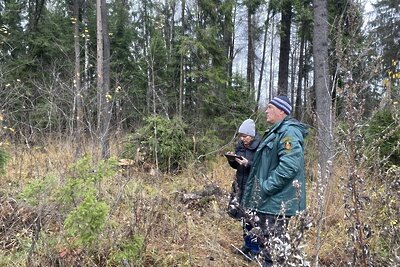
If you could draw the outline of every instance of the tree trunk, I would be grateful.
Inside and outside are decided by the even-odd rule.
[[[249,96],[254,94],[254,67],[255,57],[254,36],[254,30],[252,17],[253,15],[250,8],[249,7],[247,12],[248,24],[248,43],[247,64],[247,80]]]
[[[98,117],[98,136],[101,149],[101,157],[104,159],[110,157],[110,149],[109,145],[111,114],[111,98],[109,93],[110,89],[110,46],[108,34],[108,28],[107,11],[106,0],[97,0],[97,6],[96,10],[97,20],[97,73]]]
[[[150,42],[149,30],[148,23],[149,15],[146,13],[148,13],[147,6],[148,1],[144,0],[142,0],[143,10],[141,16],[143,17],[142,24],[144,36],[143,39],[144,39],[143,52],[143,57],[146,58],[148,57],[148,49]],[[152,103],[153,93],[151,85],[151,72],[148,63],[148,66],[146,70],[147,88],[146,93],[146,112],[151,114],[152,110]],[[154,108],[154,102],[153,104],[153,110]]]
[[[103,74],[104,76],[103,67],[104,62],[103,45],[104,45],[103,40],[103,32],[102,11],[101,13],[102,8],[103,0],[96,0],[96,11],[97,35],[97,93],[98,115],[98,119],[97,123],[98,125],[98,129],[100,129],[101,122],[102,100],[102,94],[104,86],[104,81]]]
[[[303,91],[302,87],[302,83],[304,76],[304,57],[305,37],[305,30],[303,22],[300,29],[300,40],[299,63],[298,78],[297,82],[296,101],[294,107],[294,117],[298,119],[299,120],[301,120],[302,108],[302,91]]]
[[[298,60],[297,51],[298,46],[296,44],[291,54],[290,75],[291,80],[290,81],[290,92],[288,92],[288,96],[293,106],[294,100],[295,88],[295,80],[296,76],[295,73],[297,69]],[[290,94],[290,98],[289,96]],[[296,41],[297,43],[297,40]]]
[[[232,58],[234,46],[233,47],[234,31],[234,20],[236,4],[233,4],[230,8],[225,11],[223,11],[224,19],[225,23],[222,24],[223,30],[223,39],[225,51],[224,55],[227,59],[227,63],[225,65],[226,74],[228,78],[227,79],[227,84],[230,88],[231,84],[232,78],[232,71],[233,65],[232,67],[233,58]]]
[[[73,10],[74,26],[74,43],[75,59],[74,92],[74,99],[73,114],[75,118],[76,125],[76,129],[72,129],[73,133],[75,136],[77,146],[76,147],[75,156],[77,157],[81,156],[83,135],[83,105],[82,98],[81,75],[81,68],[80,59],[81,61],[80,52],[80,30],[79,32],[80,21],[79,16],[80,18],[80,0],[74,0]]]
[[[274,92],[273,92],[274,74],[273,70],[274,70],[273,66],[273,62],[274,44],[275,26],[275,21],[273,16],[272,20],[271,35],[271,43],[270,60],[270,64],[269,69],[270,67],[269,76],[269,88],[268,93],[269,91],[268,98],[268,102],[271,101],[272,97]]]
[[[175,21],[176,3],[175,1],[168,1],[166,0],[164,6],[165,4],[164,15],[165,13],[164,23],[165,27],[164,28],[164,33],[165,43],[167,48],[168,54],[168,58],[170,61],[172,54],[172,52],[174,48],[174,41],[173,43],[174,38],[174,34],[175,30],[174,29]]]
[[[46,0],[29,0],[28,3],[28,17],[29,15],[28,27],[30,31],[31,32],[35,32],[37,29],[39,21],[46,3]]]
[[[179,115],[182,119],[183,113],[183,108],[184,102],[183,98],[184,84],[184,69],[185,71],[184,64],[185,64],[184,57],[185,52],[186,48],[181,47],[180,56],[180,75],[179,94],[179,106],[178,111]],[[185,32],[185,11],[186,1],[182,0],[181,16],[182,24],[182,36],[184,36]]]
[[[314,22],[313,41],[314,71],[314,84],[316,96],[316,111],[318,135],[318,149],[320,173],[318,184],[317,192],[323,192],[319,204],[319,217],[317,229],[317,240],[315,250],[315,266],[318,266],[318,254],[321,244],[321,233],[323,225],[326,196],[328,187],[328,183],[331,173],[332,159],[332,129],[331,92],[329,76],[328,51],[328,29],[327,0],[314,0]]]
[[[288,81],[289,67],[290,45],[291,22],[292,18],[292,5],[290,0],[286,0],[282,9],[281,16],[282,16],[281,20],[280,47],[279,63],[278,84],[278,95],[288,95]]]
[[[270,17],[270,13],[271,9],[269,8],[268,7],[267,18],[265,22],[265,28],[263,44],[263,48],[261,66],[259,80],[257,94],[256,104],[255,111],[257,111],[259,106],[262,84],[262,82],[264,74],[264,70],[266,53],[266,46],[268,34],[269,24]],[[274,16],[274,15],[275,14],[271,15]]]
[[[82,90],[82,97],[81,95],[82,103],[82,110],[78,112],[82,112],[81,122],[82,122],[84,129],[82,129],[87,131],[88,127],[91,133],[92,134],[93,129],[89,128],[90,127],[85,126],[85,121],[87,121],[87,118],[84,118],[84,103],[83,101],[86,94],[90,86],[90,75],[89,71],[90,63],[90,56],[89,43],[90,39],[88,27],[87,3],[87,0],[83,0],[83,18],[82,18],[84,26],[84,71],[84,82]],[[84,131],[82,134],[84,135]]]
[[[232,84],[233,68],[233,63],[235,55],[234,51],[235,47],[235,31],[236,19],[235,21],[237,10],[237,5],[235,1],[235,3],[233,12],[232,31],[232,35],[231,42],[229,50],[228,59],[228,75],[229,79],[228,84],[229,82],[229,88]]]

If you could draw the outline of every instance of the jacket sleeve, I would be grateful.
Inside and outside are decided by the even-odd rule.
[[[228,160],[229,165],[233,168],[236,169],[237,169],[239,165],[236,161],[232,161]]]
[[[274,171],[270,175],[266,180],[264,180],[261,186],[263,191],[266,195],[273,195],[281,191],[285,186],[293,181],[297,175],[301,167],[300,165],[303,157],[302,136],[299,130],[295,129],[288,130],[280,139],[277,145],[277,150],[278,164]]]

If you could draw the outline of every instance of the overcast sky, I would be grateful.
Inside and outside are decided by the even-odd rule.
[[[247,20],[247,14],[244,9],[239,8],[237,11],[235,44],[236,54],[234,61],[234,71],[243,75],[246,75],[247,59],[247,25],[245,20]],[[271,39],[271,35],[269,35],[267,45],[266,60],[262,84],[262,90],[260,99],[262,107],[265,103],[265,102],[268,97],[267,93],[268,87],[270,74],[269,70],[271,59],[270,61],[271,46],[272,48]],[[277,30],[275,30],[272,40],[274,49],[272,62],[273,62],[273,89],[276,89],[277,83],[277,77],[279,50],[279,38]],[[364,7],[364,27],[374,16],[372,3],[376,3],[376,0],[361,0],[361,3]],[[264,9],[256,18],[261,24],[265,19],[262,15],[266,15],[266,11]],[[262,56],[261,53],[262,51],[261,42],[258,42],[257,51],[257,56],[260,60]],[[258,88],[259,70],[256,69],[256,82],[255,87]],[[269,23],[275,23],[276,28],[279,19],[275,19],[275,21]],[[261,62],[256,62],[256,68],[259,68]],[[295,29],[293,29],[292,35],[296,35]],[[271,32],[271,28],[270,26],[269,32]],[[294,50],[293,46],[290,50]],[[277,93],[274,91],[273,95]],[[290,91],[290,84],[289,89]]]

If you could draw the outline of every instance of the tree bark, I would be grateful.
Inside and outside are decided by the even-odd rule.
[[[90,39],[88,27],[87,0],[83,0],[83,18],[82,18],[84,26],[84,71],[83,69],[84,75],[84,81],[82,91],[82,117],[81,121],[85,130],[86,130],[90,127],[86,128],[88,124],[86,123],[85,125],[85,121],[88,122],[87,118],[84,118],[84,103],[83,101],[86,94],[90,86],[90,80],[91,82],[89,70],[90,64],[90,52],[89,43]],[[92,132],[93,128],[89,130]]]
[[[232,36],[230,45],[229,49],[228,60],[228,75],[229,79],[228,83],[229,87],[232,85],[233,67],[233,63],[235,56],[234,50],[235,48],[235,31],[236,19],[235,21],[236,15],[237,6],[236,1],[235,1],[232,18],[232,31],[231,36]]]
[[[271,43],[270,60],[270,64],[269,69],[270,67],[269,76],[269,88],[268,93],[269,91],[268,98],[268,103],[272,98],[273,93],[274,76],[273,59],[274,47],[275,23],[274,17],[273,16],[272,20],[271,35]]]
[[[247,80],[249,96],[254,94],[254,80],[255,82],[254,75],[255,56],[254,37],[254,33],[253,18],[252,20],[253,15],[250,7],[248,7],[247,15],[248,21],[248,47],[247,60]]]
[[[270,13],[271,9],[269,8],[268,7],[267,18],[265,22],[265,28],[263,44],[263,48],[261,66],[259,80],[257,94],[255,111],[257,111],[259,106],[262,84],[262,79],[263,81],[265,63],[266,51],[266,46],[268,34],[269,24],[270,17]],[[271,15],[274,16],[274,15],[275,14]]]
[[[281,21],[280,48],[279,63],[278,84],[278,95],[288,95],[288,80],[289,68],[290,46],[291,23],[292,17],[292,4],[290,0],[286,0],[283,5],[281,15],[282,17]]]
[[[148,24],[149,17],[148,12],[148,7],[147,5],[148,1],[144,0],[141,1],[141,2],[143,6],[142,11],[141,17],[143,18],[142,20],[142,24],[144,36],[143,37],[144,41],[143,50],[143,58],[147,58],[149,53],[148,50],[150,42],[150,36]],[[151,71],[148,63],[146,70],[147,87],[146,94],[146,112],[150,114],[154,108],[155,102],[154,104],[152,100],[153,97],[154,99],[151,83]],[[152,104],[153,104],[153,108],[152,109]]]
[[[181,117],[182,119],[183,113],[183,108],[184,102],[183,98],[184,84],[184,70],[185,70],[184,65],[185,63],[184,58],[185,50],[187,49],[182,47],[183,44],[181,42],[180,61],[180,75],[179,94],[179,106],[178,111],[179,117]],[[185,12],[186,0],[182,0],[181,16],[182,24],[182,36],[184,36],[185,32]]]
[[[76,147],[75,156],[77,157],[81,156],[84,127],[83,122],[83,105],[82,98],[81,73],[81,66],[80,62],[81,58],[80,53],[80,32],[79,28],[80,24],[80,0],[74,0],[73,10],[74,26],[74,50],[75,54],[74,87],[74,99],[73,114],[75,118],[76,126],[76,132],[74,128],[72,130],[75,137],[77,146]]]
[[[298,119],[299,120],[301,119],[302,109],[302,93],[303,89],[302,88],[303,84],[302,83],[304,76],[304,57],[305,37],[305,28],[304,30],[305,24],[304,26],[303,22],[300,28],[300,40],[299,63],[298,78],[297,82],[296,101],[294,107],[294,117]]]
[[[233,58],[233,53],[234,45],[233,47],[234,31],[234,19],[235,13],[236,3],[234,3],[226,9],[228,10],[224,10],[222,14],[223,14],[225,23],[221,23],[223,35],[224,49],[225,47],[224,55],[227,59],[226,67],[225,68],[228,79],[227,80],[227,86],[231,86],[232,75],[232,71],[233,65],[232,66]]]
[[[320,173],[318,184],[317,192],[322,192],[322,196],[319,204],[319,217],[317,229],[317,238],[315,255],[315,266],[318,266],[318,255],[321,244],[321,233],[323,224],[326,196],[330,176],[333,157],[332,156],[332,119],[331,92],[329,76],[328,51],[328,28],[327,5],[327,0],[314,0],[314,18],[313,41],[314,71],[314,84],[316,96],[316,112],[318,135],[318,149]]]
[[[39,21],[43,11],[43,9],[46,3],[46,0],[29,0],[28,3],[28,7],[29,13],[28,11],[29,18],[29,22],[28,27],[31,32],[35,32],[37,29]]]
[[[106,0],[97,0],[96,14],[97,16],[97,84],[98,106],[98,136],[101,149],[101,157],[104,159],[110,157],[109,136],[110,138],[111,109],[110,82],[110,46],[108,34],[108,28],[107,11]]]
[[[297,55],[297,51],[298,47],[297,44],[294,47],[293,51],[291,54],[290,74],[290,92],[288,92],[288,96],[293,106],[294,100],[295,88],[295,80],[296,76],[295,73],[297,69],[297,65],[299,60]],[[297,38],[296,41],[297,42]]]

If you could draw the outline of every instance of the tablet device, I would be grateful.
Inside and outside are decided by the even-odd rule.
[[[236,157],[237,158],[242,159],[242,156],[241,156],[234,154],[225,154],[227,153],[224,154],[227,159],[231,161],[234,161]]]

